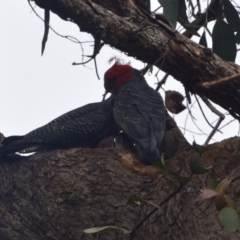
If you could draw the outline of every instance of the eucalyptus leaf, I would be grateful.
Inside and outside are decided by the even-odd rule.
[[[190,178],[182,176],[177,175],[170,172],[169,171],[166,167],[164,161],[163,155],[162,154],[161,158],[157,159],[153,164],[153,166],[160,170],[167,176],[174,181],[175,181],[179,182],[183,184],[188,182],[190,179]]]
[[[121,228],[114,226],[105,226],[103,227],[96,227],[90,228],[83,230],[84,233],[89,234],[99,233],[112,232],[122,232],[124,234],[129,234],[132,232],[126,229]]]
[[[163,212],[163,211],[161,207],[156,204],[153,203],[145,200],[136,195],[133,195],[129,197],[129,202],[132,203],[133,203],[139,206],[144,205],[151,205],[155,207],[156,208],[160,209],[162,214]]]
[[[226,178],[224,179],[219,183],[217,185],[215,189],[216,192],[218,192],[218,194],[222,194],[225,193],[226,190],[231,182],[232,181],[227,178]]]
[[[194,140],[193,143],[193,147],[195,151],[201,155],[202,154],[206,152],[207,150],[208,152],[208,148],[205,146],[204,146],[197,144]]]
[[[210,189],[215,190],[215,189],[218,184],[218,182],[214,179],[210,179],[209,181],[208,179],[207,186],[206,187]]]
[[[225,60],[234,62],[236,57],[236,50],[237,52],[236,45],[236,39],[234,33],[231,29],[229,25],[221,19],[218,19],[215,24],[213,28],[212,36],[213,44],[213,52],[217,54],[220,57]]]
[[[176,27],[177,20],[178,14],[178,9],[179,1],[177,0],[158,0],[161,5],[162,5],[163,9],[163,13],[168,20],[172,24],[175,29]]]
[[[46,9],[44,11],[44,35],[42,41],[42,47],[41,54],[43,55],[45,48],[46,43],[48,38],[49,29],[50,15],[50,10]]]
[[[205,47],[207,48],[208,46],[207,45],[206,32],[204,31],[200,39],[199,44],[200,44]]]
[[[169,172],[165,165],[164,160],[164,156],[162,155],[161,157],[156,160],[153,164],[153,166],[157,168],[163,172],[167,174],[169,173]]]
[[[235,37],[235,40],[237,44],[240,44],[240,31],[238,31]]]
[[[203,164],[201,157],[199,153],[195,154],[191,157],[190,163],[190,167],[191,171],[195,174],[203,174],[208,172],[212,167],[205,167]]]
[[[205,189],[201,190],[201,193],[197,196],[196,201],[201,201],[207,199],[208,199],[217,195],[217,192],[211,189],[203,188]]]
[[[239,31],[240,29],[240,20],[239,15],[237,11],[230,1],[228,0],[224,0],[224,13],[228,23],[229,23],[230,27],[235,31]]]
[[[179,0],[178,12],[178,16],[184,20],[184,21],[189,22],[188,19],[186,11],[187,11],[185,0]]]
[[[132,203],[133,203],[139,206],[146,205],[148,204],[147,201],[143,200],[143,199],[136,195],[131,195],[129,198],[129,202]]]
[[[219,214],[220,221],[221,223],[227,231],[231,232],[235,232],[237,229],[239,225],[239,218],[237,212],[233,209],[229,207],[226,207],[221,210]]]

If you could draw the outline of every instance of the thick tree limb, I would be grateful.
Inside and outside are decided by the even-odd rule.
[[[226,85],[208,89],[200,87],[202,83],[212,80],[216,81],[225,77],[228,77],[239,73],[240,67],[236,64],[224,61],[216,55],[209,49],[203,47],[176,32],[175,33],[163,22],[158,21],[146,15],[130,0],[120,1],[63,0],[61,1],[55,0],[35,0],[36,4],[43,8],[47,8],[54,12],[64,19],[70,19],[78,25],[82,31],[90,33],[94,36],[98,36],[106,43],[144,62],[154,64],[183,83],[186,88],[193,93],[204,95],[230,112],[235,118],[239,118],[240,114],[240,82],[233,82]]]
[[[178,183],[174,183],[156,169],[150,166],[143,166],[127,151],[108,148],[99,149],[78,149],[62,150],[38,154],[32,156],[10,164],[0,161],[0,212],[1,220],[11,228],[3,232],[16,239],[52,240],[101,239],[127,239],[119,234],[111,233],[106,233],[102,235],[85,236],[82,232],[83,229],[96,226],[114,225],[131,230],[139,220],[152,210],[151,206],[140,207],[128,203],[129,196],[136,194],[148,201],[158,204],[178,187]],[[194,176],[184,189],[165,205],[163,215],[156,213],[146,221],[136,234],[136,239],[184,239],[188,240],[197,239],[226,239],[237,240],[240,236],[239,232],[227,233],[220,225],[217,217],[218,212],[212,199],[198,202],[194,200],[207,183],[210,178],[220,181],[226,177],[231,175],[232,182],[228,188],[227,193],[235,202],[238,209],[239,203],[240,179],[239,171],[234,171],[240,164],[239,160],[240,154],[240,138],[233,138],[210,146],[209,151],[204,154],[204,161],[208,166],[213,164],[213,168],[209,174]],[[189,160],[194,153],[186,152],[166,162],[168,169],[183,176],[188,176],[190,172],[189,167]]]

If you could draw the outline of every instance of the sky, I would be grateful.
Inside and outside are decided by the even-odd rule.
[[[93,51],[93,44],[91,35],[79,31],[78,26],[72,23],[63,21],[59,17],[52,13],[50,17],[50,24],[53,29],[63,36],[72,36],[81,41],[84,49],[83,54],[80,44],[74,43],[63,37],[58,36],[50,30],[43,57],[41,54],[41,43],[44,31],[44,24],[35,14],[31,9],[27,1],[12,0],[12,1],[0,1],[0,27],[1,31],[0,46],[0,131],[4,136],[19,135],[23,135],[47,123],[57,117],[71,110],[79,107],[91,102],[101,101],[104,92],[103,83],[103,76],[105,71],[111,66],[108,61],[112,57],[116,56],[121,58],[127,62],[130,61],[133,67],[139,69],[144,67],[144,63],[128,57],[119,51],[108,46],[104,46],[97,58],[97,63],[100,80],[97,78],[93,60],[85,65],[72,66],[72,62],[82,62],[82,55],[91,55]],[[172,115],[190,143],[194,140],[199,144],[203,144],[211,130],[202,115],[196,103],[190,108],[196,121],[192,121],[187,109],[178,115]],[[236,120],[222,129],[222,134],[218,133],[214,136],[212,142],[220,141],[224,139],[238,135],[239,127],[239,123]],[[184,90],[181,83],[172,78],[167,80],[167,84],[163,86],[164,90],[175,90],[181,92],[184,96]],[[208,120],[216,124],[218,117],[201,103]],[[158,69],[154,68],[153,74],[146,74],[146,78],[148,82],[152,87],[156,86],[157,80],[154,76]],[[36,6],[32,3],[39,15],[43,16],[44,10]],[[220,127],[233,119],[228,115]],[[160,80],[164,73],[160,72],[158,76]],[[163,89],[159,93],[165,98]],[[217,106],[219,110],[225,113],[226,111]],[[238,57],[236,63],[240,62]],[[193,102],[196,100],[192,97]]]

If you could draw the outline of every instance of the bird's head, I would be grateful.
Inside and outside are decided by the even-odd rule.
[[[111,92],[111,93],[115,92],[120,88],[132,78],[134,74],[133,68],[128,64],[121,64],[121,63],[117,61],[114,65],[105,72],[104,77],[104,86],[107,92]]]

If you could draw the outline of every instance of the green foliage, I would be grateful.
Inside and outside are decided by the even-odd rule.
[[[240,27],[240,20],[239,15],[237,11],[229,0],[225,0],[224,3],[224,12],[226,19],[233,31],[238,31],[239,33]]]
[[[177,175],[178,174],[174,174],[169,171],[165,165],[163,156],[162,154],[161,158],[157,159],[153,164],[153,166],[160,170],[161,171],[168,177],[172,180],[175,181],[179,182],[183,184],[188,183],[186,182],[190,181],[190,178]]]
[[[178,11],[178,16],[184,20],[185,22],[189,22],[188,19],[186,11],[187,10],[185,0],[179,0]]]
[[[136,195],[133,195],[129,197],[129,202],[132,203],[133,203],[139,206],[146,205],[151,205],[159,209],[160,211],[161,209],[161,213],[163,212],[162,208],[155,204],[145,200]]]
[[[239,218],[234,201],[225,193],[228,187],[231,182],[232,181],[226,178],[221,181],[221,182],[217,184],[215,180],[210,180],[208,184],[208,188],[204,188],[198,196],[197,195],[196,201],[200,201],[213,197],[215,197],[215,204],[216,208],[219,212],[219,218],[220,222],[227,231],[231,232],[235,232],[237,229],[239,225]]]
[[[213,52],[223,59],[229,61],[235,61],[237,52],[236,44],[240,44],[240,18],[238,8],[239,8],[238,1],[225,0],[215,4],[212,4],[212,1],[208,1],[209,5],[206,6],[200,3],[196,4],[191,1],[183,0],[158,0],[163,9],[163,13],[165,16],[173,26],[175,28],[178,21],[185,29],[180,30],[181,33],[185,32],[186,35],[190,37],[194,35],[200,37],[199,44],[207,48],[207,41],[205,29],[208,31],[209,35],[212,39],[212,48]],[[215,21],[213,29],[209,28],[207,24],[211,21]],[[204,32],[200,35],[199,33],[204,27]],[[209,6],[211,3],[211,7]]]
[[[205,31],[204,31],[200,39],[199,44],[200,44],[205,47],[207,48],[208,45],[207,44],[206,34]]]
[[[193,155],[190,160],[190,168],[192,172],[192,173],[197,174],[203,174],[208,172],[212,167],[205,167],[202,160],[202,154],[209,150],[208,149],[206,146],[198,145],[194,140],[193,143],[193,147],[196,152],[197,153]]]
[[[105,226],[103,227],[96,227],[90,228],[83,230],[84,233],[89,234],[101,233],[110,232],[120,232],[124,234],[130,234],[131,232],[131,231],[121,228],[114,226]]]
[[[208,148],[205,146],[197,144],[194,140],[192,145],[195,151],[201,155],[207,151],[208,151]]]
[[[212,179],[210,179],[207,183],[207,188],[210,189],[214,189],[215,191],[215,189],[218,184],[216,180]]]
[[[122,228],[115,226],[104,226],[102,227],[96,227],[85,229],[82,231],[86,234],[94,234],[98,233],[99,234],[109,232],[119,232],[126,235],[130,234],[132,231]],[[139,206],[147,205],[151,205],[154,207],[159,209],[161,214],[163,213],[163,209],[159,206],[155,204],[145,200],[136,195],[133,195],[129,197],[129,203],[131,203],[135,204]]]
[[[240,42],[240,19],[238,11],[237,11],[229,0],[225,0],[224,3],[224,12],[226,19],[233,31],[236,31],[237,33],[235,37],[235,40],[238,45]]]
[[[201,157],[202,156],[198,153],[194,154],[191,158],[190,163],[190,167],[191,171],[195,174],[203,174],[208,172],[212,167],[204,167]]]
[[[226,207],[221,210],[219,214],[219,218],[221,223],[227,231],[231,232],[235,232],[237,229],[239,225],[239,218],[237,212],[233,209],[229,207]]]
[[[217,185],[215,188],[215,191],[219,193],[224,193],[229,185],[231,181],[228,179],[226,178],[224,179],[218,184]]]
[[[213,44],[213,52],[220,56],[222,58],[229,61],[233,61],[234,63],[236,56],[236,50],[237,52],[236,45],[236,39],[234,33],[226,22],[221,19],[218,19],[215,24],[213,30],[212,36]]]
[[[163,7],[163,13],[165,16],[175,29],[177,21],[178,13],[178,9],[179,1],[177,0],[158,0],[159,2]]]
[[[190,159],[190,168],[192,172],[192,173],[197,174],[203,174],[209,172],[209,171],[212,167],[213,166],[207,167],[206,168],[203,164],[202,158],[202,154],[208,151],[208,148],[204,146],[197,144],[194,140],[193,142],[193,147],[194,149],[197,153],[193,155],[192,156]]]

